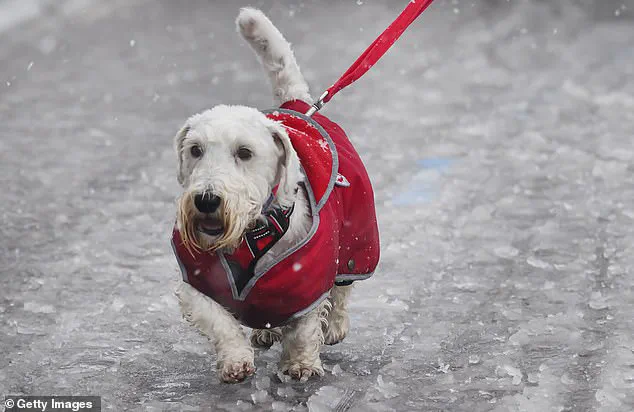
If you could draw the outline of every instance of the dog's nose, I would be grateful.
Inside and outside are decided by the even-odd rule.
[[[194,201],[195,205],[199,212],[204,213],[211,213],[215,212],[218,208],[221,202],[221,198],[209,192],[204,192],[195,196]]]

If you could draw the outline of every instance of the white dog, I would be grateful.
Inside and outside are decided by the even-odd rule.
[[[253,108],[221,105],[190,118],[176,136],[175,145],[179,161],[178,180],[185,190],[178,203],[178,214],[173,243],[185,280],[176,291],[184,317],[210,339],[217,353],[217,373],[223,382],[240,382],[255,372],[253,345],[268,347],[281,340],[283,351],[280,368],[294,378],[303,380],[324,373],[319,356],[321,344],[334,344],[344,339],[349,329],[347,303],[352,281],[369,277],[378,261],[378,239],[372,194],[365,171],[347,138],[335,145],[327,133],[344,133],[321,115],[320,124],[293,111],[281,109],[265,113]],[[277,105],[306,108],[312,101],[307,84],[301,73],[289,44],[265,15],[258,10],[245,8],[237,19],[238,30],[256,52],[270,79]],[[309,145],[315,146],[324,160],[307,162],[297,152],[305,153]],[[253,327],[250,342],[244,336],[240,322]],[[363,229],[355,230],[351,215],[360,216]],[[271,278],[283,268],[287,284]],[[299,121],[309,125],[298,131],[287,124]],[[317,175],[326,167],[323,189]],[[305,138],[308,146],[300,149],[302,142],[291,136]],[[362,194],[352,192],[349,186],[363,188]],[[317,277],[317,287],[304,279]],[[311,133],[317,137],[311,141],[307,136]],[[322,254],[329,256],[325,263]],[[287,283],[295,276],[294,284]]]

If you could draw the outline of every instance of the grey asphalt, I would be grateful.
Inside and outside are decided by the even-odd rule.
[[[382,244],[382,261],[374,278],[357,284],[350,309],[352,328],[347,340],[322,352],[327,375],[304,384],[288,382],[276,373],[277,346],[257,353],[257,377],[235,386],[220,384],[215,375],[215,357],[205,338],[181,321],[173,291],[181,277],[168,245],[178,192],[172,137],[188,115],[223,102],[269,108],[272,102],[266,79],[251,53],[235,33],[233,21],[243,1],[0,1],[0,280],[0,395],[101,395],[105,410],[161,411],[310,410],[373,411],[634,411],[634,38],[633,1],[437,1],[367,76],[332,100],[324,112],[344,126],[365,161],[375,187]],[[403,7],[402,1],[255,1],[287,35],[316,96],[334,81]]]

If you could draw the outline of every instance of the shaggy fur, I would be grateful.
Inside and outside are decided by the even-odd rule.
[[[274,187],[280,184],[274,203],[282,207],[295,206],[287,233],[262,259],[264,265],[279,256],[307,235],[311,224],[308,196],[298,183],[303,180],[297,155],[284,128],[255,109],[249,107],[220,105],[190,118],[175,136],[175,147],[178,157],[178,181],[185,189],[178,203],[177,224],[186,247],[190,249],[232,251],[240,244],[244,232],[262,218],[262,208]],[[321,344],[336,344],[346,336],[349,324],[346,303],[351,287],[334,287],[328,300],[306,315],[281,328],[252,331],[250,343],[237,320],[221,306],[183,281],[176,291],[184,317],[209,338],[217,353],[217,374],[223,382],[238,382],[255,373],[253,345],[267,347],[280,340],[284,349],[279,367],[294,378],[301,380],[324,373],[319,356]],[[307,84],[301,73],[290,46],[279,31],[260,10],[246,8],[241,10],[236,22],[239,31],[256,53],[269,78],[277,105],[296,99],[312,102]],[[194,197],[203,193],[212,193],[222,200],[218,208],[213,214],[201,214],[195,206]],[[210,218],[222,227],[222,233],[210,236],[199,229],[202,221]],[[253,156],[245,160],[238,153],[246,148]],[[202,154],[196,155],[195,146]]]

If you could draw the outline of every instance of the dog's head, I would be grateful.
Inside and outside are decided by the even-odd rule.
[[[284,208],[291,206],[294,202],[297,184],[300,178],[299,162],[285,129],[278,123],[273,121],[257,110],[249,107],[222,105],[191,117],[175,136],[175,146],[178,157],[178,180],[185,190],[178,203],[178,227],[186,247],[193,247],[200,250],[233,249],[240,244],[244,232],[261,217],[262,211],[275,186],[279,185],[274,203]]]

